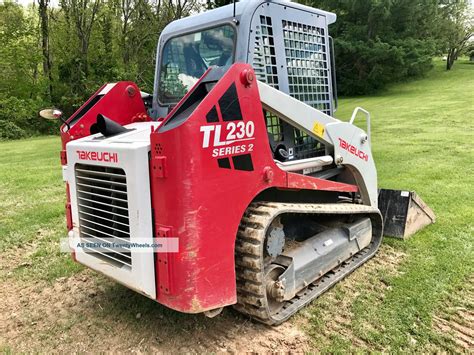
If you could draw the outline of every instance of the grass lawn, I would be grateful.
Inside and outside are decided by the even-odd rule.
[[[443,71],[444,63],[436,62],[434,70],[423,80],[395,85],[378,96],[342,99],[336,116],[346,120],[355,106],[362,106],[372,114],[372,143],[381,187],[415,190],[434,211],[438,221],[407,241],[384,239],[380,258],[363,267],[366,271],[354,274],[314,302],[289,322],[302,326],[312,347],[325,351],[370,350],[454,351],[462,347],[445,323],[454,318],[460,327],[472,327],[474,254],[473,250],[474,216],[474,63],[458,61],[451,72]],[[59,253],[58,239],[65,236],[64,207],[64,191],[59,160],[59,137],[45,137],[18,141],[0,142],[0,248],[2,254],[0,268],[2,285],[39,283],[43,288],[83,272],[83,268],[73,263],[68,255]],[[0,334],[0,349],[15,349],[22,336],[13,340]],[[133,311],[149,312],[152,307],[140,296]],[[199,329],[216,321],[203,319]],[[463,319],[458,314],[467,314],[471,321]],[[116,305],[111,312],[124,312]],[[240,318],[231,317],[232,322],[243,322]],[[105,327],[113,331],[113,322]],[[176,320],[186,322],[180,315]],[[164,312],[167,317],[174,312]],[[88,320],[76,319],[80,323]]]
[[[474,63],[458,62],[452,72],[445,72],[442,62],[436,62],[435,69],[423,80],[397,85],[381,95],[369,97],[344,99],[336,115],[342,119],[350,117],[353,107],[361,106],[370,111],[372,119],[372,138],[373,152],[378,169],[379,187],[415,190],[434,211],[437,217],[437,223],[418,233],[408,241],[400,241],[386,238],[385,243],[408,254],[394,276],[385,277],[383,268],[377,276],[383,279],[387,288],[381,301],[379,290],[363,289],[347,308],[352,316],[346,327],[370,348],[383,349],[426,348],[431,344],[444,349],[452,349],[449,340],[432,330],[432,317],[442,312],[453,292],[462,292],[463,283],[473,282],[474,251],[474,147]],[[354,344],[342,334],[335,334],[329,339],[321,335],[325,322],[314,322],[310,328],[314,337],[316,347],[325,344],[328,350],[352,349]],[[327,299],[321,298],[312,307],[314,318],[327,318]],[[471,294],[470,307],[474,306]]]

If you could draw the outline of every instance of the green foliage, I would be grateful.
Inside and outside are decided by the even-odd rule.
[[[431,58],[439,52],[436,21],[438,20],[439,2],[434,0],[333,0],[313,1],[304,1],[312,6],[335,12],[338,17],[337,22],[330,29],[331,34],[335,39],[336,67],[338,82],[338,90],[341,95],[360,95],[377,91],[384,88],[387,84],[423,75],[432,68]]]
[[[41,54],[39,50],[37,39],[37,18],[33,11],[25,9],[17,4],[9,2],[4,2],[0,7],[0,71],[2,76],[0,82],[0,96],[13,96],[23,98],[31,98],[36,96],[42,89],[42,82],[38,70],[38,64],[41,63]]]
[[[8,121],[0,121],[0,139],[16,139],[23,138],[26,136],[24,130],[18,127],[15,123]]]
[[[149,0],[60,0],[58,8],[49,6],[42,12],[38,7],[39,3],[48,4],[48,0],[43,0],[24,7],[11,0],[5,0],[0,5],[0,67],[1,134],[2,138],[51,132],[51,125],[38,120],[37,111],[43,107],[59,107],[68,117],[104,83],[128,80],[136,82],[143,91],[153,92],[157,40],[162,30],[172,20],[198,12],[202,7],[213,8],[232,3],[228,0],[209,0],[203,3],[196,0],[176,0],[168,2]],[[340,95],[360,95],[380,90],[390,83],[424,75],[431,67],[431,57],[448,51],[453,59],[460,53],[459,34],[466,22],[462,10],[467,0],[456,2],[436,0],[300,0],[311,6],[335,12],[339,19],[329,30],[335,41],[338,90]]]
[[[397,40],[388,43],[380,40],[354,41],[343,39],[335,39],[336,64],[338,80],[338,92],[343,95],[359,95],[380,90],[390,83],[410,77],[414,77],[422,75],[432,68],[431,60],[433,48],[417,39]]]
[[[49,36],[47,40],[50,60],[52,64],[51,81],[44,71],[43,63],[41,22],[37,3],[24,7],[10,0],[0,3],[0,69],[2,76],[0,83],[0,139],[20,137],[54,132],[58,125],[49,123],[38,118],[38,111],[45,107],[57,107],[64,111],[66,117],[74,113],[86,99],[104,83],[128,80],[136,82],[143,91],[152,92],[154,75],[156,46],[161,30],[172,20],[188,15],[190,11],[196,11],[200,5],[196,0],[165,2],[156,2],[149,0],[61,0],[58,7],[49,7],[47,12],[48,16]],[[48,90],[50,83],[52,89],[50,96]]]
[[[468,57],[470,58],[474,58],[474,43],[472,44],[468,47],[467,48],[465,52]]]
[[[38,118],[38,111],[45,106],[44,102],[40,100],[26,99],[19,99],[15,97],[8,97],[6,98],[0,98],[0,139],[17,139],[27,136],[48,133],[53,133],[58,129],[58,125],[53,122],[49,122]]]
[[[443,0],[442,2],[441,13],[444,20],[440,22],[440,34],[443,45],[443,52],[447,54],[446,69],[450,70],[454,64],[454,62],[462,53],[469,41],[474,35],[474,9],[471,8],[470,1],[468,0],[447,1]]]

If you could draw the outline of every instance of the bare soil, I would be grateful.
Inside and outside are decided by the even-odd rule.
[[[84,351],[127,351],[142,352],[146,351],[161,352],[221,352],[254,351],[263,352],[279,350],[298,352],[308,351],[308,339],[296,318],[278,327],[269,327],[254,322],[229,308],[220,315],[210,320],[202,315],[189,315],[175,312],[108,279],[90,270],[86,269],[68,278],[58,278],[53,283],[24,281],[12,277],[12,271],[27,260],[27,255],[35,249],[34,244],[22,249],[13,249],[3,254],[0,263],[1,278],[0,287],[0,350],[11,350],[15,352]]]
[[[322,314],[322,320],[325,324],[324,333],[314,338],[306,331],[311,320],[311,313],[304,310],[281,326],[269,327],[254,322],[229,308],[212,320],[200,315],[188,315],[172,311],[91,271],[86,269],[68,278],[60,278],[51,283],[41,281],[35,282],[18,280],[11,276],[12,270],[23,262],[29,250],[17,249],[2,255],[0,266],[3,275],[0,285],[0,348],[20,352],[78,351],[189,352],[268,352],[272,351],[293,352],[303,352],[314,351],[335,333],[343,335],[357,346],[367,346],[362,339],[352,332],[350,306],[354,299],[365,289],[376,289],[382,300],[385,287],[379,277],[377,282],[373,276],[382,268],[393,274],[406,255],[384,244],[377,256],[332,289],[317,300],[326,309]],[[470,320],[468,324],[444,320],[438,322],[440,328],[459,333],[460,346],[467,347],[472,343],[472,311],[460,309],[460,314]]]

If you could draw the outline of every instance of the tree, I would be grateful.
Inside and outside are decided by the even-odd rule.
[[[20,98],[35,98],[38,94],[43,92],[42,82],[38,79],[38,66],[41,62],[41,54],[39,44],[37,13],[30,7],[26,9],[19,5],[9,1],[0,4],[0,71],[2,75],[0,82],[0,95],[4,97],[14,96]]]
[[[336,23],[330,27],[330,33],[334,39],[337,76],[339,93],[343,95],[361,95],[379,90],[389,83],[421,75],[427,72],[431,67],[432,56],[436,53],[436,42],[433,38],[433,34],[436,28],[435,22],[438,9],[437,0],[300,0],[307,5],[336,13],[338,17]]]
[[[51,101],[52,93],[52,89],[53,81],[51,69],[51,60],[49,48],[49,31],[48,8],[49,0],[38,0],[38,7],[41,26],[41,39],[42,43],[43,65],[43,72],[48,81],[47,89],[47,96]]]
[[[121,31],[122,39],[123,62],[126,68],[129,64],[130,57],[129,50],[128,42],[129,28],[131,18],[136,8],[136,0],[121,0],[121,8],[122,26]]]
[[[442,11],[442,36],[445,42],[445,47],[447,54],[446,69],[450,70],[454,64],[455,61],[468,43],[470,39],[474,34],[474,25],[473,12],[467,0],[459,0],[455,1],[447,1],[441,5]]]
[[[474,43],[470,42],[472,43],[466,48],[466,54],[471,62],[474,62]]]
[[[68,17],[71,18],[74,23],[77,34],[77,38],[79,42],[80,53],[79,68],[83,75],[87,77],[89,68],[88,67],[88,52],[90,43],[90,39],[97,14],[102,4],[102,0],[61,0],[61,9],[66,12]]]

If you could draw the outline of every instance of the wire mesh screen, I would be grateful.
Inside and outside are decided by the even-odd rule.
[[[277,116],[272,113],[268,111],[264,110],[264,114],[266,122],[267,130],[275,142],[280,142],[284,140],[284,137],[282,128],[282,124],[281,120]]]
[[[256,28],[255,45],[253,61],[253,67],[257,77],[260,81],[264,82],[279,90],[278,73],[276,61],[275,45],[274,41],[272,21],[271,17],[265,16],[260,16],[260,20],[259,24]],[[272,136],[274,141],[278,142],[283,140],[282,123],[280,119],[268,111],[264,111],[268,133]]]
[[[276,62],[275,44],[271,17],[265,16],[260,16],[260,24],[256,28],[255,44],[253,62],[253,66],[258,80],[262,81],[272,86],[277,89],[279,88],[278,83],[278,72]]]
[[[323,145],[313,138],[309,136],[304,132],[295,129],[295,141],[294,154],[297,159],[302,159],[325,155],[325,149]]]
[[[329,115],[331,114],[331,101],[327,52],[324,29],[319,27],[299,23],[290,21],[282,20],[282,26],[288,76],[289,94],[293,97]],[[295,130],[295,156],[299,159],[303,159],[325,154],[324,146],[314,139],[303,132]]]
[[[290,95],[303,102],[327,114],[331,114],[330,109],[331,99],[329,81],[330,79],[329,74],[327,52],[324,29],[317,27],[289,21],[283,20],[282,23],[284,43],[288,76],[289,90]]]
[[[270,17],[263,13],[257,14],[253,27],[254,34],[252,63],[258,80],[262,81],[275,88],[286,92],[293,97],[331,116],[332,106],[329,57],[327,53],[329,49],[326,39],[326,33],[323,22],[319,21],[315,24],[314,19],[305,16],[298,17],[298,21],[291,21],[284,19],[290,16],[290,12],[281,13],[278,9]],[[285,142],[294,154],[289,155],[294,159],[302,159],[326,154],[324,146],[304,132],[290,126],[272,113],[264,111],[265,118],[268,132],[274,143]],[[313,22],[312,26],[307,24],[309,21]],[[277,60],[277,53],[282,57]]]

